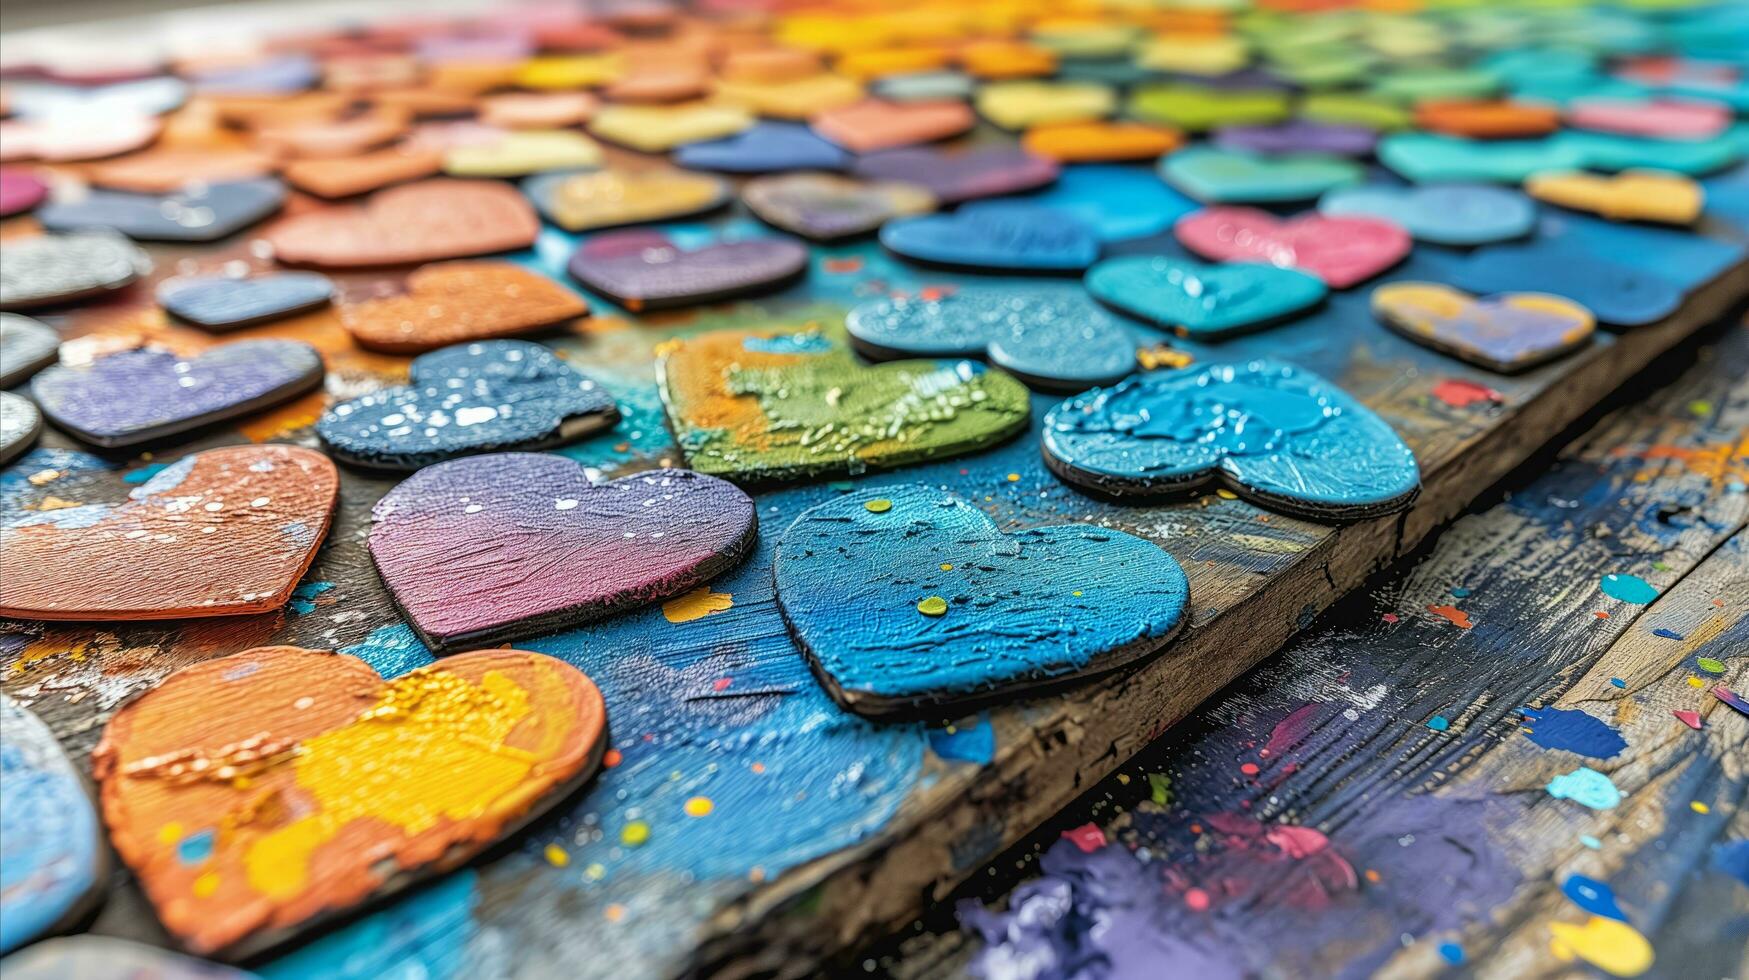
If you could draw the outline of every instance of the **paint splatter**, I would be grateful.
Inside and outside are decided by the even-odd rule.
[[[1749,715],[1749,702],[1728,688],[1723,685],[1716,685],[1711,691],[1716,698],[1744,715]]]
[[[1432,730],[1440,732],[1447,731],[1450,727],[1450,721],[1443,716],[1436,715],[1428,720],[1427,727]]]
[[[1150,799],[1153,803],[1159,806],[1167,806],[1171,800],[1171,781],[1169,775],[1162,773],[1150,773],[1147,777],[1149,785]]]
[[[1634,977],[1646,972],[1654,961],[1653,949],[1645,937],[1627,923],[1605,917],[1593,916],[1583,924],[1555,922],[1550,924],[1552,953],[1563,962],[1582,960],[1613,976],[1620,977]]]
[[[1615,756],[1628,746],[1618,730],[1581,710],[1552,708],[1539,709],[1523,708],[1524,732],[1532,742],[1542,748],[1568,751],[1591,758],[1603,759]]]
[[[1649,604],[1658,597],[1658,590],[1639,576],[1627,574],[1610,574],[1602,577],[1600,587],[1605,594],[1621,601],[1636,604]]]
[[[994,729],[987,716],[980,715],[974,722],[932,729],[928,732],[929,746],[936,755],[945,760],[963,761],[983,765],[993,760],[996,744]]]
[[[1462,380],[1449,379],[1440,382],[1432,388],[1431,395],[1453,408],[1465,408],[1478,403],[1501,404],[1505,397],[1499,392],[1484,385]]]
[[[1726,874],[1749,886],[1749,839],[1715,844],[1710,867],[1716,871]]]
[[[1091,853],[1104,847],[1107,841],[1103,830],[1095,824],[1088,823],[1062,833],[1061,837],[1070,841],[1077,848],[1084,853]]]
[[[1621,800],[1621,794],[1607,775],[1587,767],[1582,767],[1573,771],[1556,777],[1547,784],[1546,790],[1553,798],[1570,800],[1594,810],[1606,810],[1617,806]]]
[[[1562,893],[1576,905],[1590,914],[1626,922],[1628,918],[1622,911],[1612,890],[1609,885],[1584,875],[1575,874],[1569,876],[1561,886]]]
[[[305,615],[314,611],[319,604],[316,598],[335,588],[335,583],[326,581],[304,583],[293,591],[289,604],[292,609],[296,614]]]
[[[714,593],[707,584],[662,603],[662,614],[669,623],[678,624],[702,619],[714,613],[722,612],[732,608],[734,604],[732,593]]]
[[[1452,965],[1461,965],[1465,960],[1465,953],[1461,946],[1453,942],[1445,942],[1438,947],[1438,952],[1445,961]]]
[[[1653,635],[1663,638],[1677,640],[1679,641],[1684,639],[1683,635],[1666,628],[1661,627],[1651,630]]]
[[[1463,629],[1470,629],[1473,625],[1471,618],[1467,613],[1451,605],[1429,605],[1426,610],[1440,617]]]
[[[1697,711],[1690,710],[1676,709],[1671,712],[1675,717],[1689,727],[1697,731],[1703,729],[1702,721]]]
[[[1722,674],[1726,668],[1723,662],[1713,658],[1703,657],[1697,659],[1696,666],[1702,671],[1711,674]]]

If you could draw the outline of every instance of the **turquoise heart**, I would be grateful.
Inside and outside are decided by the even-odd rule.
[[[1402,133],[1388,136],[1379,143],[1376,153],[1380,161],[1397,173],[1414,183],[1457,182],[1519,183],[1540,171],[1584,169],[1587,160],[1579,148],[1556,140],[1477,141],[1424,133]]]
[[[1607,133],[1568,130],[1557,134],[1554,141],[1580,156],[1590,168],[1610,172],[1636,168],[1651,168],[1698,176],[1718,171],[1736,162],[1742,155],[1738,139],[1730,131],[1710,139],[1690,140],[1654,139]]]
[[[1288,202],[1312,199],[1331,189],[1359,183],[1364,175],[1360,165],[1342,158],[1319,154],[1267,156],[1208,147],[1191,147],[1163,158],[1160,171],[1168,183],[1194,198],[1211,203],[1257,203]]]
[[[1319,278],[1296,270],[1255,263],[1238,263],[1209,265],[1161,256],[1123,256],[1102,261],[1086,273],[1085,285],[1096,298],[1121,311],[1161,325],[1189,338],[1214,339],[1278,322],[1321,302],[1328,289]]]

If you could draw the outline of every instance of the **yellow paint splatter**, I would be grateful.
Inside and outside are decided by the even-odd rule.
[[[1706,803],[1699,801],[1692,801],[1690,807],[1695,813],[1704,815],[1710,813],[1710,808]]]
[[[1583,924],[1556,922],[1550,924],[1552,953],[1564,963],[1580,959],[1616,977],[1635,977],[1645,972],[1653,965],[1654,953],[1651,944],[1636,930],[1624,922],[1593,915]]]
[[[872,513],[884,513],[890,511],[892,504],[890,499],[882,498],[878,498],[867,501],[864,505],[865,509]]]
[[[195,896],[199,898],[207,898],[216,893],[220,883],[220,877],[214,872],[207,872],[197,877],[194,881],[192,887]]]
[[[954,566],[950,563],[943,563],[939,566],[941,571],[949,571],[953,570]]]
[[[669,600],[662,605],[663,614],[668,622],[678,624],[702,619],[712,614],[733,608],[733,595],[729,593],[715,593],[707,586],[703,586]]]
[[[610,904],[604,910],[604,917],[609,921],[614,922],[618,922],[622,920],[625,914],[625,910],[624,906],[617,904]]]
[[[170,821],[163,825],[160,829],[157,836],[159,843],[168,846],[176,845],[183,837],[183,828],[180,822]]]
[[[1216,491],[1217,496],[1226,500],[1233,500],[1238,499],[1237,494],[1230,490],[1222,488]]]
[[[948,608],[948,603],[940,596],[930,596],[920,601],[916,608],[923,615],[937,617],[944,615]]]
[[[560,868],[566,867],[570,862],[570,857],[567,851],[557,843],[549,843],[544,850],[544,856],[548,863],[555,867]]]
[[[636,847],[641,846],[649,840],[650,830],[648,824],[642,821],[633,821],[626,824],[622,829],[620,836],[621,843],[630,847]]]
[[[1745,427],[1736,438],[1697,448],[1659,444],[1637,450],[1624,448],[1616,451],[1617,456],[1635,456],[1648,461],[1677,461],[1688,472],[1708,478],[1717,486],[1733,480],[1749,482],[1749,427]],[[1656,469],[1651,469],[1635,477],[1643,482],[1655,476]]]
[[[30,484],[37,486],[41,486],[59,479],[64,475],[62,471],[51,469],[44,469],[31,474],[27,479]]]
[[[72,508],[83,506],[78,502],[50,495],[44,498],[35,508],[40,511],[49,511]]]
[[[709,797],[695,796],[687,800],[684,805],[684,810],[687,815],[693,817],[705,817],[714,811],[714,803]]]
[[[1020,481],[1020,474],[1016,473],[1009,473],[1006,477],[1007,481],[1012,483]]]

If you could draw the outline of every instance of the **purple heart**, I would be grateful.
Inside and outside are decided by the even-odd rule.
[[[1344,156],[1364,156],[1372,152],[1377,141],[1377,133],[1363,127],[1295,120],[1276,125],[1222,127],[1213,136],[1213,142],[1222,149],[1267,154],[1322,153]]]
[[[441,653],[552,632],[689,591],[737,565],[751,549],[758,533],[753,501],[732,483],[686,470],[656,470],[601,484],[591,483],[580,464],[557,455],[506,453],[468,457],[426,467],[390,491],[375,507],[368,548],[382,578],[423,642]]]
[[[163,349],[139,348],[112,353],[80,366],[54,365],[43,370],[31,381],[31,393],[51,421],[87,442],[106,447],[122,447],[157,440],[281,403],[321,385],[324,374],[322,358],[310,344],[286,340],[251,340],[219,345],[187,360]]]
[[[568,272],[582,284],[632,311],[658,309],[712,302],[782,285],[801,275],[807,269],[808,248],[792,240],[765,238],[715,244],[684,251],[661,233],[645,229],[603,234],[586,241],[569,260]]]
[[[735,136],[721,140],[690,144],[680,147],[674,154],[675,163],[683,167],[734,173],[766,173],[793,170],[839,170],[848,162],[849,154],[815,134],[803,124],[764,121]]]
[[[978,148],[962,152],[947,152],[932,148],[916,148],[887,151],[863,157],[854,166],[855,175],[866,178],[903,181],[928,187],[942,204],[949,205],[979,198],[1019,193],[1046,186],[1057,179],[1060,169],[1055,162],[1026,153],[1012,146]]]
[[[6,217],[32,209],[42,202],[47,196],[49,188],[47,184],[26,168],[0,168],[0,217]]]

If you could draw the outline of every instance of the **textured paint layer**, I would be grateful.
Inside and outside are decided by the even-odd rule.
[[[334,288],[327,276],[305,272],[287,272],[247,278],[215,277],[168,281],[159,288],[156,298],[166,311],[179,318],[212,329],[228,329],[263,323],[326,305]]]
[[[1604,810],[1613,808],[1620,803],[1623,796],[1607,775],[1585,766],[1570,772],[1556,776],[1546,786],[1548,794],[1557,799],[1571,800],[1593,810]]]
[[[473,261],[427,265],[406,278],[406,293],[340,308],[340,322],[363,347],[394,353],[416,353],[454,344],[536,332],[588,314],[588,304],[562,285],[538,273],[504,261]]]
[[[1477,299],[1438,283],[1396,282],[1376,287],[1371,294],[1375,316],[1407,337],[1465,361],[1500,372],[1522,371],[1575,350],[1591,341],[1596,320],[1586,308],[1559,296],[1531,293],[1512,293]]]
[[[1328,289],[1317,277],[1299,271],[1254,263],[1208,265],[1161,256],[1136,255],[1106,259],[1088,271],[1084,285],[1093,296],[1119,310],[1199,340],[1214,340],[1283,321],[1322,302]]]
[[[10,698],[0,694],[0,953],[9,952],[60,923],[78,906],[98,881],[100,842],[95,810],[79,775],[47,725]]]
[[[1626,742],[1617,729],[1581,710],[1553,708],[1528,709],[1524,710],[1523,727],[1528,738],[1541,748],[1567,751],[1591,758],[1611,758],[1627,748]]]

